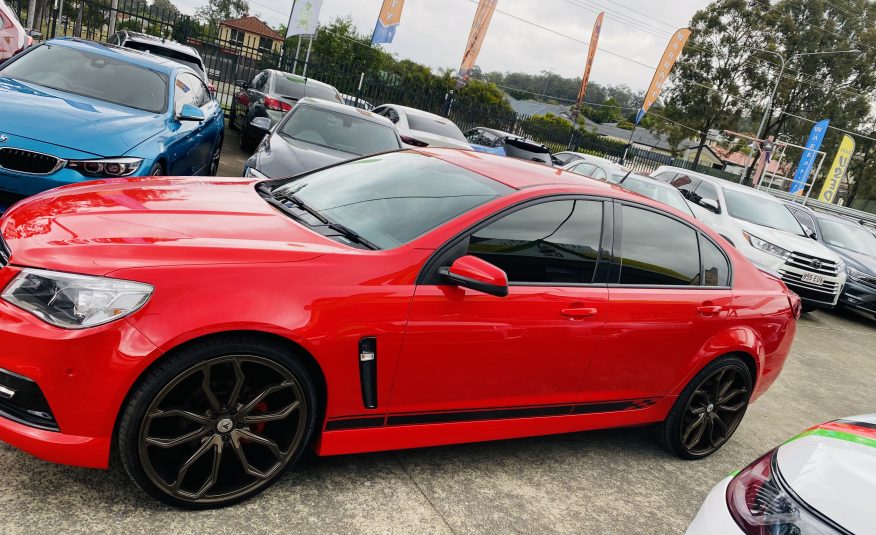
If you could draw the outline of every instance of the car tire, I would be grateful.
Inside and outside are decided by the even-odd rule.
[[[260,140],[256,140],[251,136],[247,134],[248,129],[245,123],[242,129],[241,127],[240,138],[240,149],[244,151],[249,154],[252,154],[255,150]]]
[[[218,176],[219,164],[221,160],[221,155],[224,142],[224,136],[221,136],[217,141],[217,145],[215,146],[211,156],[211,159],[208,170],[208,176]]]
[[[732,436],[742,419],[748,406],[753,385],[750,371],[742,359],[734,355],[726,355],[711,362],[695,375],[680,394],[665,420],[656,426],[657,438],[663,448],[682,459],[693,460],[707,457],[722,447]]]
[[[148,176],[164,176],[164,169],[161,163],[155,163],[150,170],[148,174]]]
[[[237,113],[236,109],[236,105],[232,102],[230,109],[229,115],[228,128],[232,130],[238,130],[236,123],[236,117]]]
[[[125,470],[137,485],[152,497],[174,506],[189,509],[212,509],[241,502],[265,490],[296,462],[311,440],[319,408],[313,380],[301,360],[286,347],[254,336],[227,335],[193,343],[167,355],[141,378],[130,394],[119,419],[117,442],[118,453]]]

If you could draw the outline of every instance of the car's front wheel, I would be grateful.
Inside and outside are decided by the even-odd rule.
[[[305,367],[286,348],[254,338],[236,336],[200,342],[169,355],[140,381],[123,411],[119,426],[118,449],[125,469],[138,486],[154,497],[171,505],[197,509],[221,507],[244,500],[262,491],[279,477],[283,470],[294,463],[307,445],[313,432],[317,405],[313,383]]]
[[[693,378],[679,396],[666,419],[656,427],[658,439],[665,449],[684,459],[700,459],[712,454],[722,447],[734,433],[746,412],[751,394],[753,381],[748,366],[736,355],[726,355],[710,363]]]

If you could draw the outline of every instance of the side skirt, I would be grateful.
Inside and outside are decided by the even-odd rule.
[[[412,414],[394,414],[372,417],[332,419],[328,421],[322,434],[314,443],[314,450],[319,456],[337,455],[424,447],[557,434],[655,423],[663,420],[676,399],[672,396],[659,399],[647,399],[586,404]]]

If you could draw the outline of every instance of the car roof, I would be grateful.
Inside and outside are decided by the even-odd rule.
[[[305,97],[297,101],[297,105],[304,105],[329,110],[354,117],[357,117],[389,127],[395,128],[392,122],[388,119],[384,117],[362,109],[353,107],[346,104],[326,100],[313,97]]]
[[[64,37],[55,38],[45,42],[44,45],[60,46],[92,53],[109,57],[115,57],[136,65],[169,75],[180,70],[191,71],[191,69],[173,60],[153,54],[144,53],[136,50],[113,45],[75,38]]]
[[[522,189],[541,186],[579,187],[585,190],[605,192],[612,189],[613,185],[560,169],[519,159],[462,149],[424,148],[415,150],[415,152],[439,158],[450,163],[477,173],[516,189]]]
[[[282,76],[288,79],[294,79],[307,85],[323,86],[329,88],[337,90],[335,87],[330,84],[311,78],[275,69],[266,69],[264,70],[275,76]]]
[[[417,115],[430,118],[439,119],[448,122],[452,122],[448,118],[435,114],[419,109],[395,104],[391,104],[387,103],[380,106],[386,106],[395,108],[403,111],[407,114],[412,115]]]
[[[786,206],[795,208],[795,209],[809,214],[818,219],[833,221],[839,223],[867,229],[856,220],[827,213],[816,210],[804,205],[790,201],[782,201]]]
[[[189,45],[185,45],[176,41],[154,36],[148,34],[126,30],[122,30],[126,35],[126,40],[141,42],[160,46],[168,49],[186,53],[195,57],[201,58],[198,51]]]
[[[769,201],[781,203],[778,199],[768,193],[762,191],[754,188],[713,176],[679,167],[669,166],[661,166],[654,172],[661,171],[670,171],[688,175],[699,179],[707,181],[723,189],[741,192],[759,197]]]

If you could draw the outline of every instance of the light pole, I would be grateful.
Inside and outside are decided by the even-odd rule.
[[[781,81],[787,62],[797,57],[812,55],[825,55],[851,53],[858,53],[861,51],[857,49],[834,51],[811,52],[794,54],[786,59],[780,52],[757,48],[756,50],[773,54],[779,57],[781,61],[781,66],[780,71],[775,83],[769,100],[764,112],[757,134],[757,139],[761,139],[764,133],[763,131],[766,125],[768,117],[771,119],[773,105],[778,86]]]

